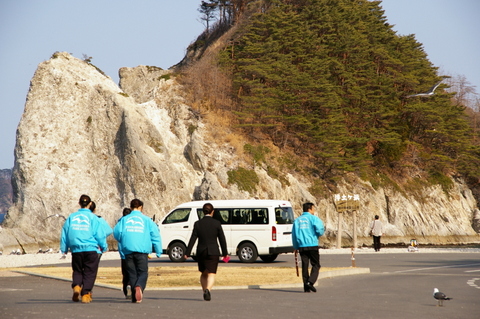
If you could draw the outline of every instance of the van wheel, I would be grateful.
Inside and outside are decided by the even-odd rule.
[[[246,263],[252,263],[256,261],[258,255],[257,252],[256,248],[253,244],[249,243],[245,243],[241,245],[240,246],[238,250],[237,255],[241,262]]]
[[[185,261],[185,257],[186,247],[183,243],[177,242],[171,245],[168,250],[169,259],[174,262],[183,262]]]
[[[267,263],[271,263],[271,262],[275,261],[278,256],[278,254],[274,254],[270,255],[261,255],[259,256],[262,261]]]

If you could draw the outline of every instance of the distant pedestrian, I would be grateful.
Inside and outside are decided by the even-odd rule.
[[[150,218],[142,213],[143,207],[143,202],[137,198],[131,201],[130,207],[132,210],[130,214],[120,219],[114,229],[114,237],[119,243],[122,253],[125,257],[126,268],[129,276],[130,285],[133,289],[132,296],[132,302],[139,303],[143,301],[143,292],[145,289],[148,277],[148,256],[152,251],[152,244],[155,249],[157,257],[160,257],[162,250],[161,239],[158,227]]]
[[[374,249],[376,252],[380,251],[381,246],[381,242],[380,239],[384,232],[383,224],[382,223],[379,219],[379,215],[375,215],[375,219],[371,222],[370,227],[370,233],[373,237],[373,243]]]
[[[315,216],[315,209],[313,203],[303,203],[303,214],[294,220],[292,231],[292,241],[294,249],[298,250],[300,254],[302,263],[302,277],[304,285],[304,292],[316,292],[316,288],[314,286],[318,278],[319,272],[321,267],[320,263],[319,246],[319,237],[324,234],[324,223],[319,217]],[[309,275],[309,262],[312,267]]]
[[[80,209],[76,212],[71,214],[66,220],[63,226],[60,244],[60,250],[64,255],[70,250],[72,254],[72,285],[73,293],[72,300],[75,302],[90,303],[92,300],[92,291],[96,278],[99,262],[99,255],[107,250],[106,233],[98,217],[90,211],[91,201],[90,197],[86,195],[82,195],[79,200]]]
[[[195,222],[193,231],[185,254],[185,259],[189,256],[198,237],[198,243],[196,252],[196,256],[198,263],[198,269],[201,273],[200,277],[200,281],[202,288],[204,300],[209,301],[211,300],[211,291],[214,284],[220,256],[220,251],[218,245],[219,242],[222,250],[222,256],[225,258],[228,254],[225,236],[220,221],[213,218],[214,212],[214,206],[210,203],[204,204],[202,209],[204,214],[203,218]]]

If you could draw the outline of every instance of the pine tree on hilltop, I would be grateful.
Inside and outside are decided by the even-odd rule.
[[[462,162],[466,158],[478,162],[477,150],[469,146],[471,133],[461,108],[452,106],[450,94],[444,93],[441,85],[433,98],[426,100],[421,98],[405,99],[408,95],[425,90],[442,79],[428,59],[420,43],[412,36],[398,36],[387,22],[379,1],[357,0],[272,0],[263,2],[266,8],[251,16],[245,26],[238,31],[236,37],[223,52],[222,59],[223,66],[231,70],[234,94],[240,103],[236,113],[241,126],[267,134],[281,147],[287,146],[297,151],[310,153],[316,170],[323,178],[347,171],[361,171],[372,165],[393,166],[400,162],[407,149],[423,154],[420,159],[425,170],[448,174],[454,169],[463,170],[472,166]]]

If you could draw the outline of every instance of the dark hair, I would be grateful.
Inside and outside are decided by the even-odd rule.
[[[214,208],[212,204],[211,203],[207,203],[205,204],[204,204],[202,209],[205,215],[210,215],[214,210]]]
[[[92,201],[90,206],[89,208],[93,214],[94,210],[95,212],[96,206],[95,202]]]
[[[303,212],[307,212],[311,209],[313,208],[314,204],[309,202],[308,203],[304,203],[303,206]]]
[[[377,215],[375,215],[375,219],[379,219],[379,216]]]
[[[79,203],[82,208],[84,208],[88,206],[91,202],[91,198],[87,195],[81,195],[80,200],[79,198]]]
[[[133,199],[130,204],[130,207],[132,210],[143,206],[143,202],[141,200],[137,199]]]
[[[122,216],[125,216],[129,214],[130,214],[131,210],[130,208],[125,207],[123,210],[122,214],[124,215]]]

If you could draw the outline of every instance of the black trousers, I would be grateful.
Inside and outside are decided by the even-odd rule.
[[[133,289],[137,286],[141,287],[142,291],[145,289],[148,277],[148,254],[144,253],[132,253],[125,256],[125,260],[131,288]]]
[[[122,281],[123,291],[126,296],[127,294],[127,287],[130,283],[129,281],[129,277],[126,264],[126,260],[125,259],[121,259],[121,263]]]
[[[373,242],[374,250],[376,251],[380,251],[381,244],[380,241],[381,236],[373,236]]]
[[[317,281],[319,273],[321,267],[320,262],[320,257],[318,247],[313,248],[300,248],[299,251],[302,263],[302,274],[303,282],[305,285],[308,281],[313,284]],[[309,275],[309,262],[312,267]]]
[[[72,288],[78,286],[82,287],[81,295],[84,295],[92,291],[96,278],[100,259],[99,254],[95,251],[91,251],[85,252],[72,253],[72,268],[73,272],[72,277]]]

